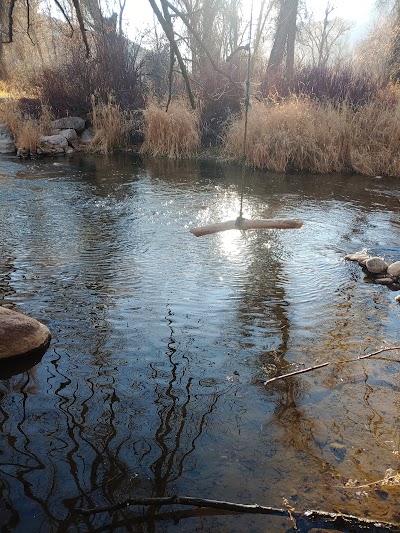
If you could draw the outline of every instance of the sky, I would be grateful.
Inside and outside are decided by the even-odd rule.
[[[353,40],[359,37],[367,27],[373,13],[376,0],[329,0],[331,5],[337,7],[333,13],[335,16],[354,21],[355,25],[352,31]],[[152,23],[153,17],[151,8],[148,0],[128,0],[126,4],[125,13],[125,17],[128,22],[127,31],[131,38],[137,35],[137,32],[142,30],[147,26]],[[323,18],[327,0],[306,0],[307,8],[314,13],[316,18]],[[243,5],[250,9],[251,4],[251,0],[243,0]],[[257,0],[253,3],[257,5]]]
[[[353,41],[362,36],[363,32],[367,30],[369,24],[374,15],[374,9],[376,4],[376,0],[330,0],[330,4],[335,6],[335,9],[332,15],[345,19],[350,20],[354,22],[354,27],[351,32]],[[322,20],[326,6],[326,1],[320,0],[306,0],[307,5],[312,12]]]

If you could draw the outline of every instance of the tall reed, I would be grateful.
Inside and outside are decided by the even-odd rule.
[[[200,146],[199,121],[197,112],[190,109],[185,101],[180,99],[172,102],[169,106],[168,111],[157,106],[155,102],[150,102],[144,111],[145,129],[145,139],[140,152],[156,156],[164,156],[172,159],[189,157],[195,155]]]
[[[19,104],[18,100],[10,99],[0,105],[0,122],[5,123],[9,128],[13,136],[18,147],[19,148],[30,153],[34,153],[37,149],[40,135],[45,135],[50,134],[52,128],[51,123],[53,116],[49,107],[45,105],[41,105],[41,110],[39,118],[32,118],[29,114],[23,113]]]
[[[268,169],[275,171],[284,172],[292,168],[296,169],[322,173],[340,171],[345,168],[345,159],[346,109],[337,110],[331,105],[325,105],[314,103],[307,98],[293,97],[279,103],[255,103],[249,111],[246,153],[248,163],[254,167]],[[225,148],[227,156],[231,158],[238,158],[243,152],[244,118],[232,123],[228,129],[225,138]]]
[[[358,173],[368,175],[387,175],[400,177],[400,101],[393,106],[375,100],[362,108],[353,115],[351,123],[351,138],[349,156],[351,168]]]
[[[93,94],[91,99],[92,107],[92,120],[95,133],[93,141],[90,146],[90,150],[102,153],[111,153],[119,149],[123,149],[127,146],[131,129],[133,125],[133,114],[129,111],[123,111],[118,103],[116,104],[112,95],[108,95],[108,101],[104,103],[97,100]]]
[[[395,103],[376,98],[355,110],[347,101],[339,105],[313,101],[306,97],[291,97],[276,103],[257,103],[249,110],[246,152],[248,164],[254,167],[276,171],[285,172],[292,169],[320,173],[351,171],[367,175],[385,175],[400,176],[400,107],[400,103]],[[243,117],[233,121],[227,130],[224,145],[227,158],[240,159],[243,153],[243,139],[244,121]]]

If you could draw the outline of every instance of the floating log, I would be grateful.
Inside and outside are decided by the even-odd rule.
[[[297,229],[302,227],[302,222],[298,220],[288,219],[257,219],[253,220],[241,218],[235,220],[231,220],[197,228],[191,228],[189,231],[198,237],[223,231],[235,229],[245,230],[254,229]]]

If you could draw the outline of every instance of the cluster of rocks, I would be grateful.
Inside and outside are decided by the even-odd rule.
[[[371,256],[364,252],[356,252],[345,256],[346,260],[358,262],[362,266],[370,280],[378,284],[385,285],[392,290],[400,290],[400,261],[396,261],[390,264],[388,264],[382,257]],[[400,302],[400,295],[396,296],[396,300]]]
[[[35,155],[45,155],[68,154],[80,150],[93,141],[94,133],[92,127],[86,128],[86,124],[84,119],[80,117],[65,117],[53,121],[52,126],[53,130],[51,135],[43,135],[39,137],[37,149],[35,154],[31,154],[26,150],[17,146],[9,129],[5,124],[0,124],[0,153],[17,153],[19,157],[25,157]]]

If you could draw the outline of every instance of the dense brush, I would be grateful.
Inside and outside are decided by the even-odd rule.
[[[400,176],[400,162],[397,156],[400,150],[400,104],[376,99],[355,110],[347,101],[339,105],[313,101],[306,97],[292,97],[275,103],[257,103],[249,110],[246,155],[248,164],[257,168],[283,172],[293,169],[318,173],[353,171],[368,175],[382,174]],[[240,159],[243,153],[244,119],[240,118],[232,121],[225,134],[225,149],[227,157],[233,159]]]

